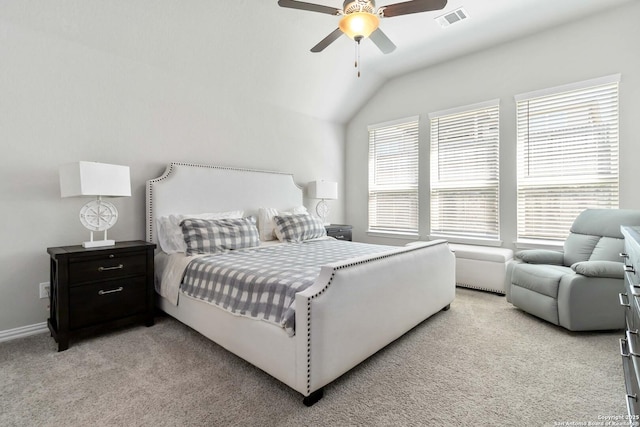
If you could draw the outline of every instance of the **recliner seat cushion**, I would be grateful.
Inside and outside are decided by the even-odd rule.
[[[517,265],[513,270],[511,280],[512,284],[553,298],[557,298],[559,284],[562,277],[568,274],[575,274],[573,270],[569,267],[552,265],[534,264],[527,264],[523,263]]]

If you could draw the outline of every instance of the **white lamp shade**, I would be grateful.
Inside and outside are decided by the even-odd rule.
[[[321,181],[314,181],[309,184],[309,198],[320,199],[333,200],[338,198],[338,193],[337,182]]]
[[[59,170],[61,197],[90,196],[109,196],[113,197],[122,196],[131,196],[130,171],[129,166],[124,166],[85,161],[82,161],[61,165]]]

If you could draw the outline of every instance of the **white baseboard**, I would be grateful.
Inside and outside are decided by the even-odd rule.
[[[47,322],[43,322],[37,324],[29,325],[8,330],[0,331],[0,342],[3,342],[25,337],[46,332],[48,332]]]

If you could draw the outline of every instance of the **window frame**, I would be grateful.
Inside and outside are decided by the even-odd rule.
[[[576,216],[585,208],[619,208],[620,165],[619,96],[620,74],[606,76],[525,93],[515,96],[516,106],[517,183],[516,190],[516,243],[517,247],[557,246],[563,243]],[[610,196],[592,198],[578,204],[576,195],[595,196],[603,190]],[[571,144],[584,148],[586,143],[592,155],[585,161],[585,150],[569,150]],[[527,206],[539,206],[547,200],[555,188],[556,202],[548,202],[539,210]],[[558,155],[565,160],[558,174],[550,176],[548,171],[557,170]],[[587,174],[585,165],[599,156],[603,161],[592,161],[597,167]],[[552,213],[553,222],[544,223],[542,209]],[[564,147],[560,153],[554,155],[553,149],[559,145]],[[532,128],[532,119],[540,121],[537,127]],[[551,138],[555,141],[553,145],[546,141]],[[535,192],[542,194],[537,200]],[[565,195],[571,190],[572,196]],[[600,91],[601,95],[592,95]]]
[[[493,246],[501,246],[500,221],[500,98],[435,112],[429,114],[430,124],[430,210],[429,239],[444,238],[452,242]],[[459,232],[453,231],[458,229],[455,223],[461,221],[453,217],[447,218],[447,209],[438,210],[439,205],[433,201],[441,198],[444,206],[450,203],[468,203],[468,199],[461,194],[459,202],[455,202],[456,193],[462,194],[470,187],[477,189],[468,196],[473,198],[473,193],[479,191],[483,192],[486,207],[483,211],[483,220],[477,222],[470,227]],[[475,153],[481,155],[485,160],[483,167],[473,159],[450,158],[447,154],[460,153],[461,149],[455,145],[465,141],[460,135],[449,134],[450,138],[444,137],[445,132],[458,129],[471,139]],[[446,171],[454,167],[468,167],[471,174],[476,174],[476,179],[462,179],[441,178],[441,170]],[[465,217],[474,216],[471,205],[468,210],[462,212]],[[478,168],[484,169],[482,179],[477,175]],[[444,136],[439,138],[442,130]],[[447,196],[447,191],[453,195]]]
[[[419,178],[420,174],[419,155],[420,140],[419,135],[419,129],[420,121],[418,115],[370,125],[367,128],[369,136],[368,159],[368,181],[367,222],[367,235],[376,236],[409,239],[419,239]],[[409,151],[412,155],[396,163],[406,166],[409,161],[413,168],[411,182],[376,183],[377,169],[381,159],[377,153],[380,149],[380,144],[391,142],[391,138],[382,138],[376,141],[375,132],[389,132],[391,137],[396,133],[404,133],[397,128],[408,127],[404,132],[410,132],[408,144],[413,145]],[[373,200],[372,195],[399,193],[411,193],[413,198],[408,201],[412,208],[414,213],[407,216],[414,220],[413,227],[394,227],[384,221],[386,213],[377,211],[372,215]],[[384,217],[374,225],[372,218],[376,218],[380,216]],[[387,176],[389,180],[394,181],[394,176]],[[397,174],[391,167],[389,173]],[[406,170],[404,168],[396,168],[400,171]],[[375,205],[382,206],[383,202]]]

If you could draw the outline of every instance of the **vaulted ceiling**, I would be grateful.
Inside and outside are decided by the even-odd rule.
[[[312,53],[308,50],[337,27],[339,18],[324,14],[280,8],[275,0],[77,0],[54,1],[42,0],[37,2],[12,1],[0,2],[0,22],[18,25],[94,49],[137,61],[199,84],[232,87],[240,96],[330,121],[344,123],[389,79],[414,70],[585,17],[632,0],[449,0],[444,10],[383,19],[380,26],[398,48],[385,56],[368,40],[363,41],[360,52],[362,77],[358,78],[354,67],[355,43],[344,35],[321,53]],[[442,29],[434,18],[463,6],[470,19]],[[340,8],[343,0],[316,0],[320,4]],[[377,7],[397,2],[378,0]]]

